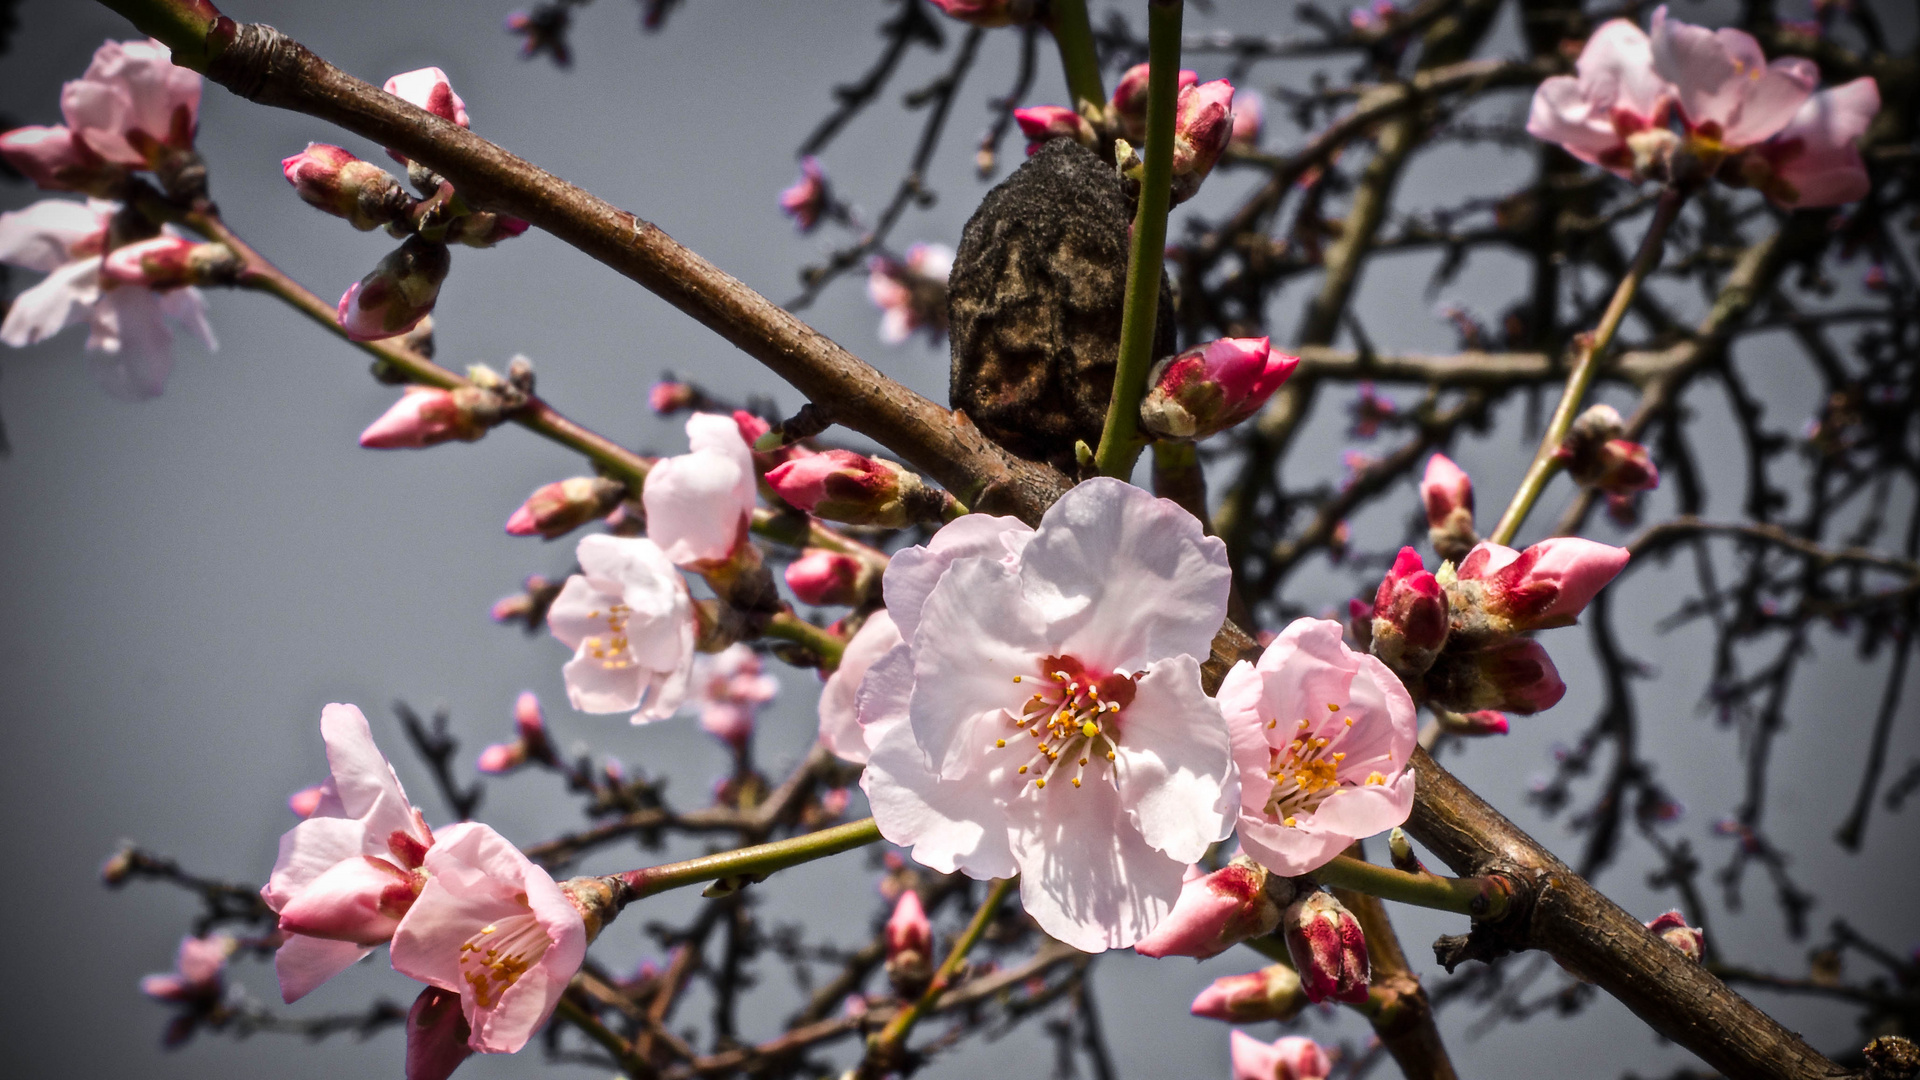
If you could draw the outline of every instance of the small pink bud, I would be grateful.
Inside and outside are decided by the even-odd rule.
[[[820,795],[819,800],[822,813],[829,819],[837,819],[845,814],[851,800],[850,790],[845,787],[836,787],[828,790]]]
[[[808,548],[800,557],[789,564],[785,572],[785,580],[798,598],[806,603],[818,606],[855,604],[861,599],[867,574],[865,561],[844,553],[818,548]]]
[[[1289,965],[1276,964],[1256,972],[1217,979],[1196,997],[1190,1007],[1191,1014],[1236,1023],[1252,1023],[1265,1020],[1290,1021],[1309,1004],[1299,974]]]
[[[904,998],[916,997],[925,990],[932,977],[932,947],[931,926],[918,895],[912,888],[902,890],[894,910],[885,927],[887,950],[886,971],[897,993]]]
[[[347,221],[357,229],[366,231],[402,218],[412,201],[397,179],[385,170],[339,147],[321,143],[310,143],[305,150],[282,161],[283,173],[303,202]]]
[[[1313,1002],[1335,1000],[1356,1005],[1367,1001],[1370,970],[1364,935],[1356,918],[1328,893],[1316,889],[1290,904],[1282,920],[1289,952],[1300,975],[1306,997]]]
[[[548,539],[557,538],[593,520],[604,517],[616,507],[626,495],[626,487],[618,482],[601,477],[574,477],[561,481],[547,484],[535,490],[507,521],[505,530],[509,535],[522,536],[539,535]]]
[[[1429,459],[1420,487],[1420,492],[1429,525],[1429,539],[1442,559],[1459,562],[1479,540],[1474,525],[1474,493],[1470,477],[1444,454],[1435,453]]]
[[[470,128],[470,121],[461,98],[452,90],[449,79],[439,67],[428,67],[396,75],[388,79],[383,87],[384,91],[439,117],[463,128]],[[403,154],[389,148],[388,153],[403,164],[408,160]]]
[[[1505,713],[1489,709],[1462,714],[1444,710],[1437,711],[1436,717],[1443,730],[1451,734],[1466,736],[1504,735],[1509,733],[1510,725]]]
[[[409,1010],[406,1026],[405,1080],[446,1080],[474,1051],[470,1048],[471,1029],[464,1016],[459,993],[428,985]]]
[[[1424,684],[1430,701],[1439,706],[1461,712],[1500,710],[1528,715],[1551,707],[1565,695],[1566,687],[1546,651],[1537,642],[1526,638],[1511,638],[1489,647],[1470,650],[1453,649],[1443,653],[1427,672]]]
[[[1330,1056],[1312,1039],[1301,1036],[1285,1036],[1268,1045],[1238,1030],[1231,1032],[1231,1057],[1234,1080],[1325,1080],[1333,1068]]]
[[[407,333],[433,310],[440,287],[450,270],[450,260],[446,246],[413,236],[382,260],[373,271],[346,291],[337,307],[337,320],[350,339],[358,341],[378,340]]]
[[[492,744],[484,748],[477,758],[475,767],[479,772],[491,775],[505,775],[525,765],[528,759],[527,748],[523,742],[517,741],[512,743]]]
[[[1149,376],[1150,389],[1141,403],[1141,424],[1147,431],[1166,438],[1203,439],[1238,424],[1255,414],[1298,367],[1299,358],[1271,351],[1268,338],[1219,339],[1161,360]]]
[[[1202,875],[1193,867],[1172,910],[1151,932],[1134,946],[1136,952],[1149,957],[1188,956],[1204,959],[1218,954],[1242,941],[1270,933],[1279,923],[1281,908],[1267,892],[1268,871],[1242,855],[1218,871]]]
[[[288,799],[289,808],[297,816],[304,819],[310,817],[318,808],[322,798],[324,785],[315,785],[295,792]]]
[[[845,450],[832,450],[788,461],[768,472],[766,481],[784,501],[824,519],[856,524],[899,528],[911,523],[928,509],[944,503],[947,496],[925,486],[918,476],[893,463]]]
[[[110,196],[127,174],[127,167],[106,162],[66,127],[27,126],[0,133],[0,156],[43,191],[80,191],[105,197]]]
[[[1149,63],[1141,63],[1129,68],[1116,86],[1111,99],[1111,108],[1121,124],[1123,133],[1129,140],[1137,144],[1145,139],[1150,67]],[[1197,85],[1200,79],[1195,71],[1183,69],[1178,74],[1177,88],[1182,92]]]
[[[421,448],[453,440],[476,441],[500,418],[497,401],[490,393],[469,386],[455,391],[417,386],[408,388],[401,398],[360,435],[361,447],[374,449]]]
[[[1177,105],[1173,157],[1173,199],[1176,204],[1192,197],[1224,151],[1232,135],[1231,103],[1235,92],[1231,83],[1223,79],[1182,89]]]
[[[1243,89],[1236,92],[1232,100],[1232,116],[1230,145],[1252,150],[1256,148],[1261,138],[1264,120],[1264,108],[1262,96],[1256,91],[1248,91]]]
[[[531,691],[523,691],[517,696],[514,708],[514,717],[516,729],[522,740],[531,743],[540,742],[546,739],[543,711],[537,695]]]
[[[1090,149],[1098,145],[1098,137],[1090,123],[1073,109],[1049,105],[1015,109],[1012,115],[1027,140],[1027,153],[1030,157],[1045,143],[1057,138],[1069,138]]]
[[[1664,913],[1645,925],[1649,929],[1697,963],[1702,960],[1704,945],[1704,931],[1688,925],[1680,912],[1675,910]]]
[[[779,200],[782,210],[794,220],[797,231],[808,234],[816,227],[831,203],[830,193],[824,171],[816,158],[810,155],[803,158],[800,164],[800,177],[793,185],[782,191]]]
[[[697,388],[688,383],[669,380],[654,383],[649,392],[649,405],[653,412],[661,416],[670,416],[676,413],[696,408],[700,403],[701,396]]]
[[[1431,667],[1447,639],[1449,630],[1448,597],[1433,574],[1425,570],[1419,553],[1411,547],[1403,547],[1375,595],[1370,651],[1405,679],[1415,678]]]
[[[1607,404],[1595,404],[1576,419],[1554,456],[1564,464],[1570,477],[1583,486],[1597,489],[1605,494],[1623,496],[1658,487],[1658,471],[1644,445],[1623,438],[1624,425],[1617,411]]]
[[[388,941],[425,881],[385,860],[365,855],[340,861],[314,879],[281,908],[279,926],[284,932],[373,946]]]
[[[172,234],[164,234],[117,248],[107,255],[102,265],[102,277],[115,284],[161,290],[208,283],[224,272],[237,269],[239,263],[224,244],[198,243]]]

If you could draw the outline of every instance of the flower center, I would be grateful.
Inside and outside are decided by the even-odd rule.
[[[1119,715],[1134,697],[1136,677],[1117,673],[1098,676],[1072,656],[1048,656],[1040,662],[1040,676],[1014,676],[1014,683],[1035,683],[1040,688],[1017,707],[1005,710],[1013,731],[994,742],[997,750],[1025,737],[1034,741],[1032,758],[1017,769],[1019,775],[1032,777],[1034,789],[1044,789],[1064,764],[1074,772],[1069,781],[1074,788],[1081,788],[1089,762],[1113,761],[1120,733]]]
[[[463,978],[471,989],[477,1008],[492,1008],[499,1002],[503,994],[543,957],[552,941],[530,909],[524,914],[514,915],[484,926],[461,946],[459,965]]]
[[[1343,742],[1355,723],[1354,716],[1339,717],[1340,705],[1327,703],[1328,717],[1317,727],[1311,718],[1303,718],[1298,721],[1295,738],[1284,748],[1270,748],[1267,775],[1275,784],[1265,806],[1266,817],[1290,827],[1298,826],[1298,815],[1313,813],[1332,794],[1343,787],[1360,787],[1362,782],[1339,773],[1347,753],[1335,748]],[[1380,785],[1386,782],[1384,774],[1373,770],[1364,779],[1365,785]],[[1266,726],[1270,729],[1277,727],[1279,722],[1276,718]]]
[[[607,634],[587,636],[582,643],[587,654],[608,669],[622,669],[633,665],[634,661],[630,653],[630,643],[626,630],[632,615],[632,609],[623,603],[616,602],[603,612],[596,610],[588,612],[588,619],[606,619]]]

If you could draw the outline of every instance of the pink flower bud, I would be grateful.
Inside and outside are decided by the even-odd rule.
[[[1325,1080],[1332,1068],[1331,1058],[1312,1039],[1300,1036],[1286,1036],[1269,1045],[1235,1029],[1231,1034],[1231,1056],[1234,1080]]]
[[[863,560],[844,553],[818,548],[808,548],[801,557],[789,564],[785,572],[785,580],[798,598],[806,603],[818,606],[856,604],[862,596],[866,565]]]
[[[670,380],[664,380],[654,384],[649,390],[649,406],[658,415],[667,416],[696,407],[700,397],[698,390],[689,383]]]
[[[383,859],[363,855],[338,862],[310,882],[281,907],[279,927],[284,932],[365,945],[386,943],[424,885],[423,879]]]
[[[1680,912],[1673,910],[1665,913],[1646,924],[1647,928],[1672,945],[1696,963],[1702,960],[1704,945],[1704,931],[1688,925]]]
[[[1239,90],[1235,94],[1231,103],[1232,115],[1230,145],[1252,150],[1256,148],[1261,138],[1264,120],[1263,97],[1256,91]]]
[[[1204,959],[1218,954],[1242,941],[1269,933],[1279,924],[1281,909],[1267,892],[1268,870],[1242,855],[1218,871],[1204,875],[1192,867],[1172,910],[1147,936],[1135,944],[1135,951],[1148,957],[1187,956]]]
[[[1057,138],[1069,138],[1088,148],[1093,148],[1098,142],[1097,135],[1089,122],[1072,108],[1048,105],[1015,109],[1012,115],[1027,140],[1027,155],[1032,156],[1044,143]]]
[[[103,261],[101,274],[106,280],[119,285],[136,286],[160,290],[207,283],[219,268],[238,266],[230,251],[222,244],[199,243],[171,234],[165,234],[114,249]]]
[[[1141,425],[1149,432],[1167,438],[1203,439],[1238,424],[1255,414],[1298,367],[1299,358],[1271,351],[1268,338],[1218,339],[1161,360],[1149,376],[1149,389],[1141,404]]]
[[[177,954],[175,970],[170,973],[149,975],[142,978],[140,985],[143,993],[156,1000],[202,1006],[216,1004],[225,993],[224,974],[227,961],[237,946],[235,939],[225,934],[214,934],[199,938],[183,938]]]
[[[797,230],[802,233],[809,233],[816,227],[831,201],[826,177],[817,159],[810,155],[803,158],[800,164],[800,177],[794,184],[783,191],[779,198],[782,210],[794,220]]]
[[[1429,538],[1440,558],[1456,562],[1463,558],[1479,540],[1474,525],[1474,493],[1470,477],[1444,454],[1435,453],[1430,457],[1419,489],[1429,524]]]
[[[1305,996],[1312,1002],[1332,1000],[1355,1004],[1367,1001],[1370,972],[1364,934],[1356,918],[1330,894],[1316,889],[1290,904],[1282,919],[1289,952],[1300,975]]]
[[[428,985],[409,1010],[406,1026],[405,1080],[445,1080],[474,1052],[469,1044],[471,1029],[463,1013],[459,993]]]
[[[338,146],[311,142],[303,152],[282,160],[283,173],[303,202],[345,220],[359,230],[366,231],[402,218],[412,201],[397,178],[378,166],[360,159]]]
[[[1503,735],[1509,733],[1510,725],[1505,714],[1496,710],[1480,710],[1468,713],[1456,713],[1446,710],[1438,710],[1436,718],[1443,730],[1450,734],[1465,736]]]
[[[526,220],[509,215],[489,212],[470,212],[454,219],[447,228],[446,241],[474,248],[487,248],[524,234],[531,226]]]
[[[1569,625],[1600,590],[1624,568],[1630,556],[1627,550],[1576,537],[1555,537],[1520,551],[1485,541],[1475,547],[1459,565],[1456,579],[1448,588],[1455,633],[1466,633],[1468,649],[1514,633]]]
[[[831,450],[814,455],[792,459],[767,473],[766,482],[788,503],[822,518],[841,522],[897,528],[911,523],[931,498],[937,506],[945,497],[926,487],[918,476],[893,463],[845,450]]]
[[[512,743],[492,744],[484,748],[478,756],[475,767],[479,772],[491,775],[505,775],[525,765],[528,759],[527,749],[524,743],[517,741]]]
[[[500,418],[497,402],[492,395],[471,386],[454,391],[410,386],[401,398],[361,434],[359,441],[362,447],[375,449],[422,448],[453,440],[476,441]]]
[[[1235,90],[1229,81],[1222,79],[1182,89],[1178,101],[1175,122],[1173,158],[1173,197],[1175,203],[1183,202],[1194,194],[1224,151],[1232,135],[1232,101]]]
[[[1233,1023],[1251,1023],[1267,1020],[1290,1021],[1309,1004],[1298,973],[1288,965],[1276,964],[1256,972],[1217,979],[1196,997],[1189,1008],[1192,1015],[1218,1019]]]
[[[902,890],[894,910],[885,927],[887,950],[886,971],[897,993],[904,998],[916,997],[925,990],[932,977],[932,949],[931,926],[918,895],[912,888]]]
[[[575,477],[548,484],[535,490],[507,521],[505,530],[509,535],[522,536],[539,535],[547,539],[557,538],[588,522],[605,516],[617,506],[627,493],[623,484],[601,477]]]
[[[989,29],[1027,22],[1033,18],[1037,7],[1036,0],[930,0],[949,17],[977,26]]]
[[[431,312],[451,265],[446,246],[413,236],[386,257],[366,277],[349,288],[338,303],[337,320],[350,339],[358,341],[377,340],[407,333]]]
[[[1528,715],[1549,708],[1563,698],[1566,688],[1546,651],[1535,641],[1524,638],[1511,638],[1489,647],[1470,650],[1451,649],[1441,655],[1425,675],[1425,688],[1432,704],[1463,713],[1491,709]]]
[[[310,817],[317,810],[322,799],[324,785],[314,785],[295,792],[288,799],[289,809],[297,816],[304,819]]]
[[[1111,99],[1111,108],[1121,124],[1123,135],[1136,144],[1145,139],[1150,69],[1149,63],[1141,63],[1129,68],[1116,86]],[[1183,69],[1178,74],[1177,88],[1182,92],[1197,85],[1200,79],[1195,71]]]
[[[1432,573],[1425,571],[1420,555],[1412,547],[1403,547],[1376,594],[1371,631],[1371,652],[1404,678],[1415,678],[1430,668],[1448,638],[1449,626],[1447,596]]]
[[[462,99],[452,90],[449,79],[439,67],[428,67],[396,75],[387,80],[382,88],[388,93],[463,128],[471,127]],[[389,148],[388,153],[403,164],[408,161],[406,156]]]
[[[0,156],[43,191],[81,191],[106,197],[127,174],[127,167],[106,162],[66,127],[27,126],[0,133]]]
[[[1595,404],[1576,419],[1555,455],[1576,482],[1610,495],[1628,495],[1657,487],[1658,472],[1644,445],[1624,439],[1624,425],[1617,411],[1610,405]]]

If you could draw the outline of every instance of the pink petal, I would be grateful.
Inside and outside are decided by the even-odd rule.
[[[293,935],[288,937],[275,953],[275,967],[284,1002],[291,1005],[332,977],[371,953],[372,948],[346,942]]]
[[[872,614],[848,642],[838,667],[826,680],[818,704],[820,740],[836,757],[863,764],[869,756],[864,730],[859,721],[858,694],[862,681],[873,664],[902,642],[900,634],[888,612],[883,609]]]

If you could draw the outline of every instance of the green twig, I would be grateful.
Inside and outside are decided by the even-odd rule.
[[[1398,902],[1468,915],[1476,919],[1496,921],[1505,916],[1510,904],[1511,888],[1506,879],[1497,875],[1463,878],[1455,878],[1427,873],[1410,873],[1341,854],[1312,874],[1323,885],[1361,892]]]
[[[832,670],[838,666],[846,645],[844,639],[795,615],[789,611],[784,611],[771,617],[763,631],[764,636],[789,641],[803,646],[820,657],[826,670]]]
[[[949,989],[964,967],[967,956],[981,938],[990,922],[1017,882],[1017,877],[995,880],[986,898],[953,946],[922,995],[897,1013],[870,1043],[863,1067],[874,1066],[876,1075],[895,1061],[903,1044],[920,1017],[934,1008],[940,996]]]
[[[639,869],[618,875],[627,890],[623,903],[688,885],[724,879],[743,882],[760,880],[774,872],[873,843],[881,838],[875,820],[871,818],[782,840],[669,864]]]
[[[1053,0],[1051,7],[1053,14],[1051,28],[1060,52],[1067,85],[1076,108],[1082,100],[1097,105],[1104,103],[1105,93],[1085,0]]]

